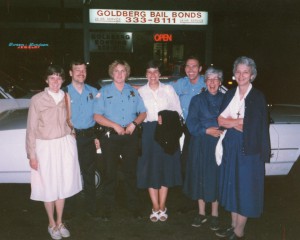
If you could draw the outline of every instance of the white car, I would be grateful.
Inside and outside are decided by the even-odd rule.
[[[11,109],[22,108],[30,107],[29,106],[30,102],[30,98],[33,94],[16,85],[2,81],[0,81],[0,112]]]
[[[271,149],[270,163],[266,163],[266,175],[287,175],[298,158],[300,154],[300,105],[274,105],[270,107],[270,123]],[[0,113],[0,152],[1,156],[0,167],[0,183],[30,183],[30,169],[25,149],[25,137],[28,108],[22,109],[8,110]],[[101,169],[97,169],[95,176],[96,185],[98,189],[101,182]]]
[[[270,163],[266,163],[266,175],[287,175],[290,171],[292,167],[297,160],[300,154],[300,105],[277,104],[269,107],[270,115],[270,128],[271,146],[271,150]]]
[[[28,108],[18,108],[20,109],[7,110],[0,113],[0,154],[1,158],[0,165],[0,183],[30,183],[30,168],[25,148],[25,141],[27,121]],[[101,172],[98,168],[95,174],[95,184],[98,189],[101,184]]]

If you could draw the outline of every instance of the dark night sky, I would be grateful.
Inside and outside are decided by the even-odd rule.
[[[149,1],[153,9],[166,8],[173,8],[188,10],[208,10],[213,16],[213,63],[223,69],[227,80],[231,78],[232,64],[236,57],[243,55],[251,57],[256,61],[258,69],[258,76],[254,85],[264,91],[267,97],[269,102],[296,103],[300,104],[300,63],[299,59],[300,53],[300,0],[294,0],[200,0],[153,0]],[[120,1],[112,0],[110,1],[101,1],[101,8],[105,8],[109,4],[117,8],[124,8],[129,4],[134,5],[143,4],[139,1],[127,0]],[[7,8],[7,3],[10,2],[10,12],[15,7],[14,4],[24,3],[29,1],[4,0],[0,0],[0,8]],[[34,2],[44,5],[57,3],[60,8],[61,1],[56,0],[54,1],[34,0]],[[82,1],[76,0],[65,0],[65,8],[71,3],[81,7]],[[98,1],[92,0],[92,5]],[[137,7],[138,10],[143,7]]]
[[[232,63],[237,56],[245,55],[251,57],[256,61],[258,70],[258,76],[253,85],[263,90],[266,95],[269,102],[278,103],[296,103],[300,104],[300,98],[299,94],[300,86],[300,70],[299,66],[300,46],[300,23],[299,4],[293,4],[293,1],[281,1],[282,3],[275,6],[270,5],[259,8],[262,5],[255,5],[255,0],[254,3],[248,3],[243,10],[242,5],[230,11],[219,11],[215,13],[214,22],[214,51],[213,58],[216,64],[221,66],[224,69],[226,78],[231,78]]]

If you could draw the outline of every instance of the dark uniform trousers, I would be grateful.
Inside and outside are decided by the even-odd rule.
[[[96,159],[96,151],[94,139],[95,139],[94,134],[82,134],[76,131],[76,138],[78,151],[78,155],[80,167],[84,185],[83,186],[85,198],[85,205],[86,211],[92,213],[96,211],[96,196],[95,181]],[[93,129],[90,130],[93,131]]]
[[[104,163],[103,199],[104,208],[112,208],[115,203],[115,195],[118,182],[118,172],[119,168],[122,171],[124,179],[124,187],[126,192],[127,200],[127,206],[130,211],[134,211],[139,208],[138,193],[136,182],[136,169],[138,157],[138,136],[137,131],[134,131],[132,135],[122,135],[112,134],[108,137],[107,135],[101,137],[101,147],[103,155]]]

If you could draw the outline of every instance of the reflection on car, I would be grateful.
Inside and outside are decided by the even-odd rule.
[[[141,86],[145,85],[148,81],[146,77],[144,76],[139,76],[137,77],[130,77],[126,80],[126,84],[127,83],[134,86]],[[167,83],[169,82],[178,80],[181,77],[179,76],[161,76],[159,80],[163,83]],[[97,82],[100,87],[102,87],[108,84],[112,83],[112,79],[108,78],[102,78],[104,79],[99,79]]]

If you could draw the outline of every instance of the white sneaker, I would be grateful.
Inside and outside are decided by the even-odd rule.
[[[54,239],[58,240],[62,239],[62,237],[60,231],[54,226],[52,227],[48,226],[48,231],[52,239]]]
[[[70,237],[70,232],[62,222],[58,227],[58,230],[61,236],[64,238]]]

